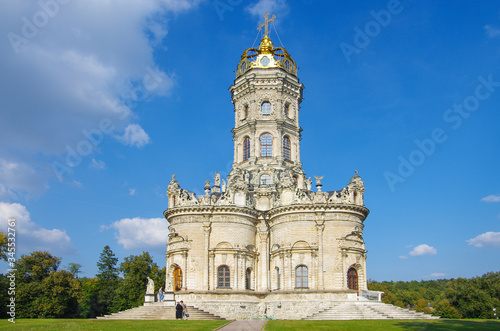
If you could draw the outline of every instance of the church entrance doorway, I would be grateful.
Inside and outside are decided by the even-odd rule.
[[[358,275],[356,269],[352,268],[351,267],[348,271],[347,275],[348,277],[347,282],[348,280],[348,287],[349,289],[358,290]]]
[[[181,290],[182,288],[182,272],[181,268],[177,267],[174,271],[173,278],[174,278],[173,291],[176,292]]]

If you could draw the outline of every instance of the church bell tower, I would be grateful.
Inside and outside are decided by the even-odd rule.
[[[250,48],[245,50],[237,67],[235,83],[230,88],[235,115],[235,126],[233,130],[234,152],[234,158],[233,169],[238,168],[249,173],[255,185],[270,185],[279,180],[279,172],[290,169],[293,177],[301,188],[304,184],[304,175],[300,158],[300,151],[301,129],[299,125],[299,113],[304,87],[297,77],[297,65],[293,59],[284,47],[275,47],[269,36],[269,23],[276,19],[266,14],[264,23],[258,28],[264,29],[263,37],[258,49]]]

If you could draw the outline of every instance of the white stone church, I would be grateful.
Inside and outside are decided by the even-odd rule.
[[[258,49],[251,48],[244,51],[238,64],[234,83],[230,88],[235,117],[235,126],[232,131],[234,144],[234,163],[226,180],[216,173],[215,179],[204,184],[205,195],[199,196],[182,188],[174,175],[168,187],[168,208],[164,213],[170,232],[166,255],[167,276],[166,289],[175,293],[175,299],[225,318],[300,318],[338,301],[355,301],[363,290],[367,290],[366,252],[363,237],[364,222],[369,212],[363,202],[364,184],[356,172],[344,188],[334,191],[323,189],[321,182],[322,177],[314,176],[315,182],[303,172],[300,154],[301,128],[299,124],[299,114],[304,88],[297,75],[297,65],[285,48],[274,46],[269,36],[269,24],[273,19],[266,15],[262,40]]]

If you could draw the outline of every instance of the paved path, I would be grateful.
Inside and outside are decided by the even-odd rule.
[[[256,320],[246,320],[244,321],[234,321],[228,324],[219,330],[222,331],[261,331],[265,325],[266,321]]]

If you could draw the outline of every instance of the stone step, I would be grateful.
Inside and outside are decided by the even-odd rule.
[[[385,319],[438,319],[438,317],[386,304],[379,302],[357,301],[359,302],[345,302],[335,303],[330,307],[305,318],[302,319],[306,320],[340,320]]]
[[[175,320],[175,308],[170,306],[165,306],[157,303],[152,305],[136,307],[128,310],[97,318],[99,319],[118,320],[124,320],[126,319],[135,320],[162,319]],[[189,320],[216,320],[221,319],[220,317],[189,305],[188,308]]]

